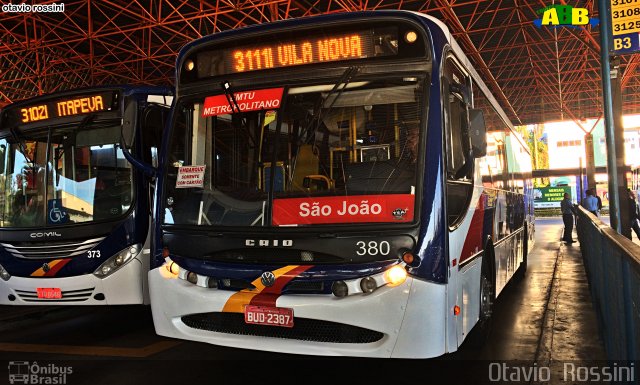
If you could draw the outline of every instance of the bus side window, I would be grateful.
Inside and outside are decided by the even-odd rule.
[[[468,85],[467,76],[450,56],[445,64],[443,83],[443,93],[445,113],[445,142],[447,186],[447,210],[448,226],[453,227],[463,218],[467,210],[473,190],[473,159],[470,155],[470,141],[468,129],[468,101],[464,94]]]

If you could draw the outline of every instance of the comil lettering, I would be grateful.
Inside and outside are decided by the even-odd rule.
[[[53,237],[59,237],[63,236],[59,233],[54,231],[49,231],[51,232],[41,232],[31,233],[30,236],[32,238]]]

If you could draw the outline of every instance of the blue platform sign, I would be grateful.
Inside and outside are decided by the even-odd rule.
[[[611,36],[611,53],[617,55],[640,52],[640,0],[610,0],[611,30],[609,36]]]

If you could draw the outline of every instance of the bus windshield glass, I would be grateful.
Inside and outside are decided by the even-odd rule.
[[[426,104],[423,79],[416,76],[379,79],[367,79],[345,73],[342,77],[321,83],[289,85],[264,89],[219,91],[182,104],[174,128],[170,145],[165,192],[164,224],[214,226],[301,226],[364,223],[405,223],[414,221],[419,150],[418,145]]]
[[[132,192],[132,170],[118,145],[121,132],[120,120],[99,121],[92,119],[87,119],[82,122],[64,126],[50,126],[25,130],[15,127],[10,130],[11,134],[0,139],[0,180],[3,190],[0,196],[1,226],[5,228],[48,227],[104,220],[116,218],[127,212],[131,204]]]

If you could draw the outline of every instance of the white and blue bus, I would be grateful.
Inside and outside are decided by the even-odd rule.
[[[161,140],[164,120],[168,113],[173,91],[167,88],[119,86],[115,87],[98,87],[54,93],[11,104],[2,110],[0,124],[0,305],[103,305],[148,303],[147,279],[150,262],[150,226],[152,195],[149,177],[132,167],[125,157],[129,152],[152,164]]]
[[[160,157],[154,266],[148,275],[155,331],[160,335],[233,347],[303,354],[420,358],[456,351],[476,325],[480,342],[489,328],[494,301],[518,270],[523,274],[534,234],[530,155],[521,138],[514,132],[507,117],[443,23],[429,16],[401,10],[326,15],[258,25],[204,37],[183,47],[177,61],[176,98]]]

